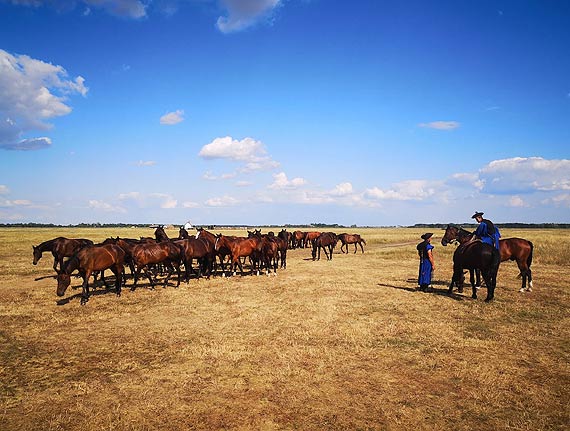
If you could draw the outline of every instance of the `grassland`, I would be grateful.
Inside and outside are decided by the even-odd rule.
[[[368,241],[364,253],[340,255],[337,248],[333,261],[312,261],[308,250],[289,251],[288,266],[275,277],[253,276],[192,280],[178,288],[124,290],[120,298],[100,287],[85,307],[79,304],[80,289],[68,289],[68,301],[58,306],[54,278],[34,279],[52,274],[50,253],[32,267],[32,245],[56,236],[85,237],[98,241],[112,235],[132,237],[153,235],[150,229],[1,229],[0,234],[0,430],[6,430],[240,430],[474,430],[564,430],[570,425],[570,326],[569,322],[570,230],[505,230],[503,236],[519,236],[535,242],[533,293],[519,293],[520,281],[515,263],[505,261],[500,267],[495,302],[484,304],[484,289],[476,302],[466,295],[446,295],[454,246],[440,246],[441,232],[434,232],[436,270],[433,293],[416,291],[417,259],[415,244],[422,232],[416,229],[355,229]],[[79,287],[81,279],[73,279],[72,286]]]

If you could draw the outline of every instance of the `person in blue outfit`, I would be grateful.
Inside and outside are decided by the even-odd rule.
[[[433,272],[435,269],[435,265],[432,251],[434,247],[431,242],[432,233],[426,233],[421,236],[422,242],[417,245],[417,249],[420,259],[418,281],[419,291],[428,292],[431,287],[431,280]]]
[[[483,218],[484,212],[476,212],[471,218],[475,219],[479,224],[477,228],[474,233],[475,236],[479,238],[483,242],[489,244],[493,246],[498,250],[500,245],[499,240],[501,236],[498,228],[489,220]]]

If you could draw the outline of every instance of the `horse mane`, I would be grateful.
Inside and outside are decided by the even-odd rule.
[[[61,239],[66,239],[62,237],[58,237],[50,240],[45,241],[39,244],[36,248],[43,252],[44,251],[51,251],[54,243],[58,240]]]
[[[71,256],[68,260],[64,262],[63,266],[61,269],[61,273],[69,275],[76,269],[79,268],[80,262],[78,257],[78,253],[77,252]]]

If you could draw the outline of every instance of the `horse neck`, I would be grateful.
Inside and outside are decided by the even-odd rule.
[[[473,235],[473,234],[466,230],[462,228],[459,228],[457,238],[458,241],[463,244],[463,243],[467,242],[472,239]]]
[[[75,270],[79,268],[80,264],[79,258],[78,258],[77,254],[74,254],[69,260],[65,262],[63,268],[62,267],[62,272],[69,275]]]
[[[40,252],[51,251],[53,250],[53,246],[57,238],[55,239],[54,239],[43,242],[37,246],[37,248]]]

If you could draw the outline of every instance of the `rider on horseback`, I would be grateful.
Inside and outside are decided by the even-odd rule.
[[[482,212],[476,212],[471,218],[475,219],[479,224],[479,225],[473,234],[477,237],[483,242],[493,246],[499,251],[499,239],[501,236],[498,228],[489,220],[482,217],[484,213]]]

